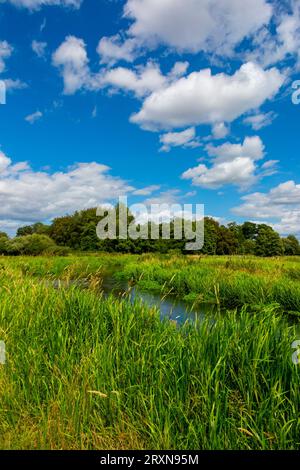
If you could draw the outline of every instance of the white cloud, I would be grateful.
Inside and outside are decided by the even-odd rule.
[[[118,61],[123,60],[128,62],[132,62],[135,60],[137,51],[136,52],[137,45],[135,39],[127,39],[123,41],[121,36],[119,34],[109,37],[103,37],[99,42],[97,49],[97,51],[100,56],[102,64],[108,64],[112,65]]]
[[[257,179],[274,173],[274,167],[277,161],[270,161],[261,167],[262,172],[258,173],[259,168],[256,162],[264,158],[264,144],[258,136],[246,137],[243,144],[235,144],[227,143],[217,147],[207,145],[207,152],[213,159],[212,165],[209,169],[205,164],[201,164],[184,172],[182,176],[183,179],[191,179],[193,185],[213,189],[219,188],[225,185],[236,185],[244,189],[255,183]]]
[[[133,92],[138,97],[142,97],[162,88],[167,83],[167,78],[163,76],[158,65],[152,62],[148,62],[145,67],[139,67],[136,71],[127,68],[121,67],[114,68],[103,73],[98,83],[102,86],[110,86],[119,89]]]
[[[158,204],[165,204],[170,205],[174,204],[179,203],[179,198],[181,194],[180,190],[178,189],[171,189],[169,190],[161,192],[158,196],[157,196],[147,199],[143,202],[144,204],[149,206],[153,204],[153,205]]]
[[[243,120],[244,124],[249,125],[253,128],[252,129],[256,131],[268,126],[272,124],[273,120],[277,117],[276,113],[272,112],[265,113],[261,113],[247,117]]]
[[[178,80],[166,87],[161,88],[146,98],[140,111],[131,117],[131,121],[149,129],[159,129],[189,126],[203,124],[214,124],[222,122],[231,122],[245,113],[260,107],[265,101],[274,97],[284,83],[284,76],[275,68],[266,71],[256,64],[250,62],[243,65],[232,75],[221,73],[212,76],[211,70],[207,69],[192,73]]]
[[[181,51],[196,52],[203,51],[230,55],[236,46],[245,38],[254,33],[265,24],[269,24],[272,14],[272,6],[265,0],[183,0],[127,0],[124,11],[126,17],[134,21],[127,34],[136,38],[143,44],[153,47],[162,44]]]
[[[273,188],[267,193],[258,192],[247,195],[242,198],[244,202],[239,206],[232,209],[233,213],[239,216],[247,218],[252,218],[273,221],[274,228],[283,234],[293,233],[300,234],[300,184],[298,184],[293,181],[287,181]]]
[[[254,42],[254,50],[248,54],[249,60],[255,60],[262,64],[265,67],[282,61],[290,57],[296,58],[299,66],[300,50],[300,0],[292,0],[280,6],[281,7],[274,18],[276,25],[276,33],[266,28],[262,28],[260,32],[256,36]]]
[[[200,146],[199,140],[196,136],[196,128],[192,127],[180,132],[172,132],[164,134],[160,136],[160,142],[162,146],[160,150],[166,152],[170,151],[171,147],[195,148]]]
[[[103,62],[107,63],[125,60],[131,62],[136,59],[137,55],[148,49],[152,50],[162,45],[168,47],[172,51],[194,53],[202,52],[209,54],[212,61],[234,56],[235,51],[239,58],[246,57],[246,61],[258,62],[265,67],[278,63],[290,57],[297,60],[300,68],[300,0],[286,0],[281,2],[275,0],[164,0],[127,0],[124,9],[124,15],[131,23],[126,32],[110,37],[101,38],[100,52],[103,56]],[[250,50],[246,53],[236,48],[246,39]]]
[[[172,69],[169,74],[170,79],[177,79],[185,75],[189,67],[189,62],[186,61],[182,62],[179,61],[175,63]]]
[[[53,54],[52,59],[53,65],[59,68],[64,81],[64,94],[73,94],[81,89],[93,90],[95,91],[105,87],[111,87],[115,89],[132,92],[138,97],[142,97],[162,87],[167,81],[167,77],[163,76],[158,65],[153,62],[149,62],[144,66],[137,67],[136,69],[131,69],[123,67],[118,67],[110,69],[103,69],[99,72],[94,74],[91,72],[85,44],[82,39],[69,35]]]
[[[58,6],[69,7],[77,9],[81,7],[82,0],[8,0],[9,2],[17,7],[21,7],[30,9],[31,10],[37,10],[41,8],[43,6],[49,6],[53,5]]]
[[[245,137],[243,144],[236,144],[226,143],[220,146],[216,146],[208,145],[207,148],[208,154],[213,157],[219,162],[229,162],[239,157],[244,158],[249,158],[254,161],[262,159],[264,156],[264,145],[259,136],[255,136],[253,137]]]
[[[158,64],[150,60],[146,64],[131,68],[123,67],[103,68],[97,73],[91,73],[85,44],[82,39],[69,35],[52,55],[53,65],[59,68],[64,81],[64,94],[73,94],[82,89],[96,91],[105,87],[113,90],[130,92],[140,99],[144,99],[141,110],[130,118],[131,122],[139,124],[142,128],[150,130],[169,130],[178,128],[191,127],[202,124],[212,124],[213,139],[223,139],[229,132],[229,123],[246,113],[254,109],[258,109],[265,101],[274,97],[284,83],[285,77],[275,68],[264,70],[259,66],[250,62],[243,65],[232,76],[221,72],[213,76],[210,69],[206,69],[183,76],[187,71],[189,62],[176,62],[171,70],[167,75],[163,75]],[[168,133],[165,138],[177,138],[176,133]]]
[[[10,57],[13,51],[13,47],[6,41],[0,41],[0,73],[4,72],[5,68],[5,60]]]
[[[31,124],[35,123],[37,121],[42,118],[43,114],[39,111],[37,109],[37,111],[25,117],[25,121],[29,122]]]
[[[145,66],[139,66],[134,69],[131,69],[123,67],[117,67],[99,73],[97,80],[93,80],[97,83],[98,87],[110,86],[118,89],[133,92],[139,99],[157,91],[164,89],[182,76],[186,71],[189,65],[189,62],[176,62],[169,73],[167,75],[163,75],[158,64],[152,61],[148,61]]]
[[[10,91],[24,89],[28,87],[28,85],[20,80],[18,79],[4,79],[5,84],[6,88],[6,91]]]
[[[144,188],[139,189],[134,191],[132,194],[138,196],[148,196],[152,194],[154,192],[160,189],[160,186],[158,185],[151,185]]]
[[[52,57],[53,65],[60,69],[64,82],[64,94],[73,94],[85,85],[90,83],[90,73],[88,63],[88,59],[86,51],[86,46],[83,40],[75,37],[76,36],[67,36],[65,40],[54,53]]]
[[[42,42],[34,40],[33,40],[31,44],[32,49],[36,54],[39,58],[40,58],[44,57],[46,48],[47,47],[47,43],[46,42]]]
[[[217,140],[225,138],[228,134],[229,134],[230,130],[229,126],[226,126],[224,122],[220,122],[222,123],[217,123],[213,125],[212,130],[213,138]]]
[[[45,18],[44,18],[40,26],[40,32],[42,32],[45,28],[47,23],[47,19]]]
[[[0,73],[1,73],[5,72],[6,66],[5,62],[12,54],[14,50],[14,48],[6,41],[0,41]],[[18,79],[4,78],[6,79],[2,79],[5,84],[5,88],[6,92],[9,92],[14,90],[18,90],[22,89],[27,88],[27,84],[22,81],[23,80]]]
[[[98,109],[97,106],[94,106],[94,107],[91,114],[92,118],[96,118],[98,113]]]
[[[189,64],[186,62],[176,62],[168,75],[163,75],[158,64],[150,60],[144,65],[139,66],[132,69],[124,67],[107,68],[103,68],[97,73],[92,73],[89,66],[89,60],[87,55],[86,46],[83,40],[74,36],[67,36],[63,42],[52,55],[52,64],[59,69],[64,81],[64,94],[73,94],[82,89],[94,91],[107,87],[116,90],[121,90],[134,93],[136,97],[141,98],[149,95],[155,91],[160,90],[174,82],[186,72]]]
[[[36,221],[43,221],[72,212],[76,210],[96,206],[126,194],[134,189],[121,179],[110,175],[108,166],[94,162],[88,163],[78,163],[64,171],[52,173],[48,171],[33,171],[26,162],[21,162],[14,165],[11,160],[4,153],[0,152],[0,218],[4,224],[12,224],[17,220],[19,225]]]
[[[247,186],[254,183],[254,179],[255,163],[250,159],[246,159],[238,157],[231,162],[216,163],[210,168],[203,164],[201,164],[194,168],[191,168],[182,174],[183,179],[191,179],[194,186],[206,187],[212,189],[220,188],[224,185],[228,185],[230,184],[242,186]]]

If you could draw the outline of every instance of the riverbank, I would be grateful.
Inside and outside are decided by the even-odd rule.
[[[37,270],[39,262],[45,268],[49,260],[26,259],[26,265],[16,267],[15,260],[2,267],[0,274],[0,338],[6,344],[6,364],[0,365],[0,449],[8,449],[234,449],[299,449],[300,426],[298,412],[300,397],[300,376],[298,368],[293,364],[291,345],[297,337],[297,326],[289,324],[274,306],[265,306],[255,313],[244,308],[238,313],[225,311],[212,323],[209,318],[199,323],[185,325],[180,328],[170,321],[161,321],[158,310],[137,301],[133,304],[113,297],[101,298],[95,284],[84,290],[75,285],[58,289],[40,282],[40,276],[28,274],[28,265]],[[96,271],[90,276],[95,283],[98,278]],[[62,260],[53,260],[62,267]],[[66,265],[62,271],[66,275]]]
[[[121,271],[116,275],[120,279],[134,280],[138,287],[147,291],[158,292],[165,294],[175,294],[184,300],[196,305],[203,303],[211,303],[227,309],[240,308],[246,305],[256,307],[263,305],[277,304],[282,311],[296,316],[300,314],[300,257],[262,259],[254,257],[200,257],[168,256],[159,258],[155,256],[150,256],[137,260],[132,260],[126,263]]]
[[[89,279],[90,284],[101,283],[104,273],[108,273],[114,276],[116,280],[132,282],[141,290],[163,295],[174,295],[193,306],[210,303],[225,309],[241,308],[245,305],[256,306],[275,304],[280,307],[283,312],[298,316],[300,311],[300,257],[266,258],[259,258],[251,256],[235,256],[229,257],[205,256],[161,255],[127,255],[101,254],[63,257],[23,257],[1,258],[0,267],[11,266],[25,274],[32,276],[50,279]]]

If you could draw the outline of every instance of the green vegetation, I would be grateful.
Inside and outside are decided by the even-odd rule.
[[[0,253],[7,255],[30,255],[35,256],[43,254],[52,255],[66,255],[70,250],[66,247],[57,246],[54,241],[47,235],[34,233],[16,237],[10,240],[6,234],[0,233]]]
[[[127,240],[119,239],[119,227],[117,222],[116,230],[116,239],[99,240],[96,231],[97,225],[103,217],[96,216],[96,208],[92,208],[54,219],[50,226],[40,223],[18,228],[16,238],[10,240],[4,232],[0,233],[0,254],[13,255],[32,254],[30,255],[49,254],[65,255],[68,248],[78,251],[92,252],[99,251],[111,253],[130,253],[134,254],[151,253],[165,253],[172,252],[185,253],[186,239],[177,240],[174,234],[174,220],[171,224],[170,231],[170,239],[163,239],[163,224],[158,225],[158,232],[160,236],[158,240],[145,239],[132,240],[128,238]],[[216,221],[210,218],[205,218],[204,229],[204,245],[199,253],[209,255],[218,255],[247,254],[267,257],[287,255],[289,256],[300,255],[300,244],[295,236],[290,235],[286,238],[281,238],[271,227],[264,224],[255,224],[247,221],[241,225],[232,222],[227,226],[221,225]],[[121,209],[127,213],[127,225],[134,224],[134,218],[126,206]],[[42,246],[47,235],[52,241],[52,246],[46,247]],[[121,206],[117,205],[112,211],[116,216],[117,221]],[[150,223],[146,228],[150,234]],[[25,246],[23,248],[23,238]],[[54,243],[60,247],[55,247]]]
[[[96,255],[70,255],[66,257],[3,257],[0,265],[13,267],[28,275],[52,279],[101,279],[104,272],[110,272],[116,279],[132,281],[141,289],[163,294],[174,294],[187,301],[194,304],[209,303],[217,304],[222,308],[240,308],[245,305],[254,306],[277,304],[281,311],[288,312],[300,316],[300,257],[259,258],[254,256],[199,256],[179,255],[167,254],[163,255],[151,254],[137,255],[105,254],[101,253]]]
[[[240,308],[244,306],[265,305],[276,303],[283,311],[292,313],[300,316],[300,259],[296,257],[262,259],[254,257],[243,257],[171,256],[160,257],[149,255],[135,259],[128,259],[123,269],[117,274],[118,278],[132,280],[144,290],[159,291],[163,294],[172,293],[194,303],[211,302],[219,305],[224,308]]]
[[[183,270],[182,278],[174,277],[178,291],[183,292],[183,281],[196,287],[209,271],[231,272],[226,281],[235,272],[252,273],[257,276],[289,279],[299,275],[299,258],[269,261],[253,258],[188,258],[167,256],[156,260],[157,269],[153,257],[137,257],[112,255],[108,256],[58,258],[36,257],[2,258],[0,274],[0,339],[6,343],[7,363],[0,366],[0,449],[300,449],[300,376],[299,369],[292,362],[291,344],[297,337],[297,324],[290,324],[276,306],[243,307],[241,311],[222,312],[213,321],[209,317],[201,323],[187,324],[180,328],[170,321],[160,322],[158,311],[135,301],[133,305],[126,299],[121,301],[112,297],[105,299],[100,296],[97,283],[103,269],[118,269],[131,274],[140,267],[150,281],[150,268],[155,282],[162,282],[166,273],[173,276],[172,269]],[[89,289],[82,290],[76,285],[54,289],[48,279],[59,278],[76,278],[89,275]]]

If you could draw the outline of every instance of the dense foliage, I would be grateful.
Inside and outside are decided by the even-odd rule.
[[[144,239],[133,240],[129,238],[125,240],[120,238],[118,224],[116,228],[116,239],[99,240],[95,229],[102,217],[97,216],[95,207],[78,212],[54,219],[50,226],[42,223],[37,223],[19,228],[15,239],[9,239],[5,233],[0,232],[0,254],[28,254],[35,255],[44,253],[65,254],[67,249],[90,252],[99,251],[123,253],[133,253],[138,254],[152,252],[166,253],[172,251],[185,252],[186,239],[175,239],[174,232],[174,223],[171,224],[170,239],[163,239],[163,224],[159,225],[158,229],[160,236],[158,240]],[[257,224],[250,222],[246,222],[240,225],[231,222],[228,226],[222,225],[212,218],[205,218],[204,231],[204,244],[201,254],[214,255],[249,254],[260,256],[300,255],[300,244],[295,236],[290,235],[286,238],[281,238],[273,228],[265,224]],[[127,208],[128,226],[135,220]],[[118,217],[119,205],[115,209]],[[141,227],[136,225],[137,230]]]

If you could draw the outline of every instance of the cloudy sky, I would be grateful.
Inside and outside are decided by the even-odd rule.
[[[300,78],[300,0],[0,0],[0,80],[5,82],[7,90],[6,104],[0,104],[0,230],[14,231],[17,226],[38,221],[47,221],[75,210],[114,201],[115,197],[127,195],[130,202],[204,203],[206,214],[225,221],[253,220],[270,223],[283,234],[292,233],[300,234],[300,168],[298,148],[300,109],[296,104],[300,95],[293,87]]]

